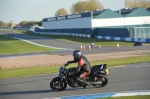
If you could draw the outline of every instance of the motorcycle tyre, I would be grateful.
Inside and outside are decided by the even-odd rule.
[[[60,83],[61,79],[62,78],[56,77],[58,78],[54,78],[50,83],[50,88],[54,91],[62,91],[66,89],[67,85],[66,81],[64,79],[62,82],[64,86],[60,88],[55,88],[53,85],[54,82],[59,81]]]
[[[108,82],[108,78],[107,75],[99,75],[101,76],[97,78],[101,78],[102,77],[106,80],[101,84],[92,84],[94,87],[99,88],[106,86]]]

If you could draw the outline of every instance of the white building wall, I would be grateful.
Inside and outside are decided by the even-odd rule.
[[[142,17],[125,17],[125,25],[139,25],[146,24],[150,24],[150,16],[144,16]]]
[[[67,29],[71,28],[69,29],[74,28],[91,28],[92,27],[91,18],[92,17],[88,17],[84,18],[79,18],[75,19],[61,20],[57,21],[43,22],[43,25],[44,29]]]
[[[92,19],[92,27],[104,27],[113,26],[117,26],[124,25],[124,18],[108,18],[104,19]]]
[[[150,24],[150,16],[143,16],[141,17],[132,17],[118,18],[113,18],[99,19],[92,19],[92,25],[93,29],[95,27],[103,27],[118,26],[122,26],[126,25],[124,26],[131,25],[141,25],[145,24],[143,25]]]

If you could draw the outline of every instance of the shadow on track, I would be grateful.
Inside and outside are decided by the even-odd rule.
[[[15,95],[28,94],[36,94],[43,93],[47,93],[56,92],[52,90],[32,90],[30,91],[18,91],[4,92],[0,92],[0,96],[11,95]],[[70,90],[74,91],[76,89],[67,89],[63,91],[72,91]]]

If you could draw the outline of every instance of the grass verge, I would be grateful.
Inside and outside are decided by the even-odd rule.
[[[150,95],[140,95],[138,96],[129,96],[117,97],[113,97],[101,98],[95,98],[98,99],[150,99]]]
[[[48,66],[36,67],[26,68],[18,69],[4,70],[0,70],[0,79],[5,78],[10,78],[14,77],[27,76],[41,74],[46,74],[55,73],[59,70],[57,69],[61,66],[55,65],[57,66]],[[106,63],[108,67],[116,66],[121,65],[130,64],[134,64],[140,62],[150,62],[150,55],[146,55],[148,56],[140,56],[125,58],[110,60],[93,61],[92,60],[91,65],[95,65],[103,63]],[[76,64],[72,64],[68,67],[75,66],[76,66]]]
[[[26,53],[30,53],[45,52],[49,52],[53,50],[57,50],[56,49],[50,48],[42,47],[27,43],[26,42],[15,39],[8,37],[4,36],[0,34],[0,55],[9,54],[13,54]]]

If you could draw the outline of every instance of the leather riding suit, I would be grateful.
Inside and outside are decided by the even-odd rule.
[[[91,71],[91,67],[90,63],[86,57],[84,56],[82,56],[78,61],[74,61],[73,59],[73,61],[69,61],[70,63],[74,63],[78,62],[78,66],[76,71],[75,71],[70,74],[76,74],[80,72],[81,72],[80,75],[81,73],[80,78],[84,78],[85,76],[89,75]]]

